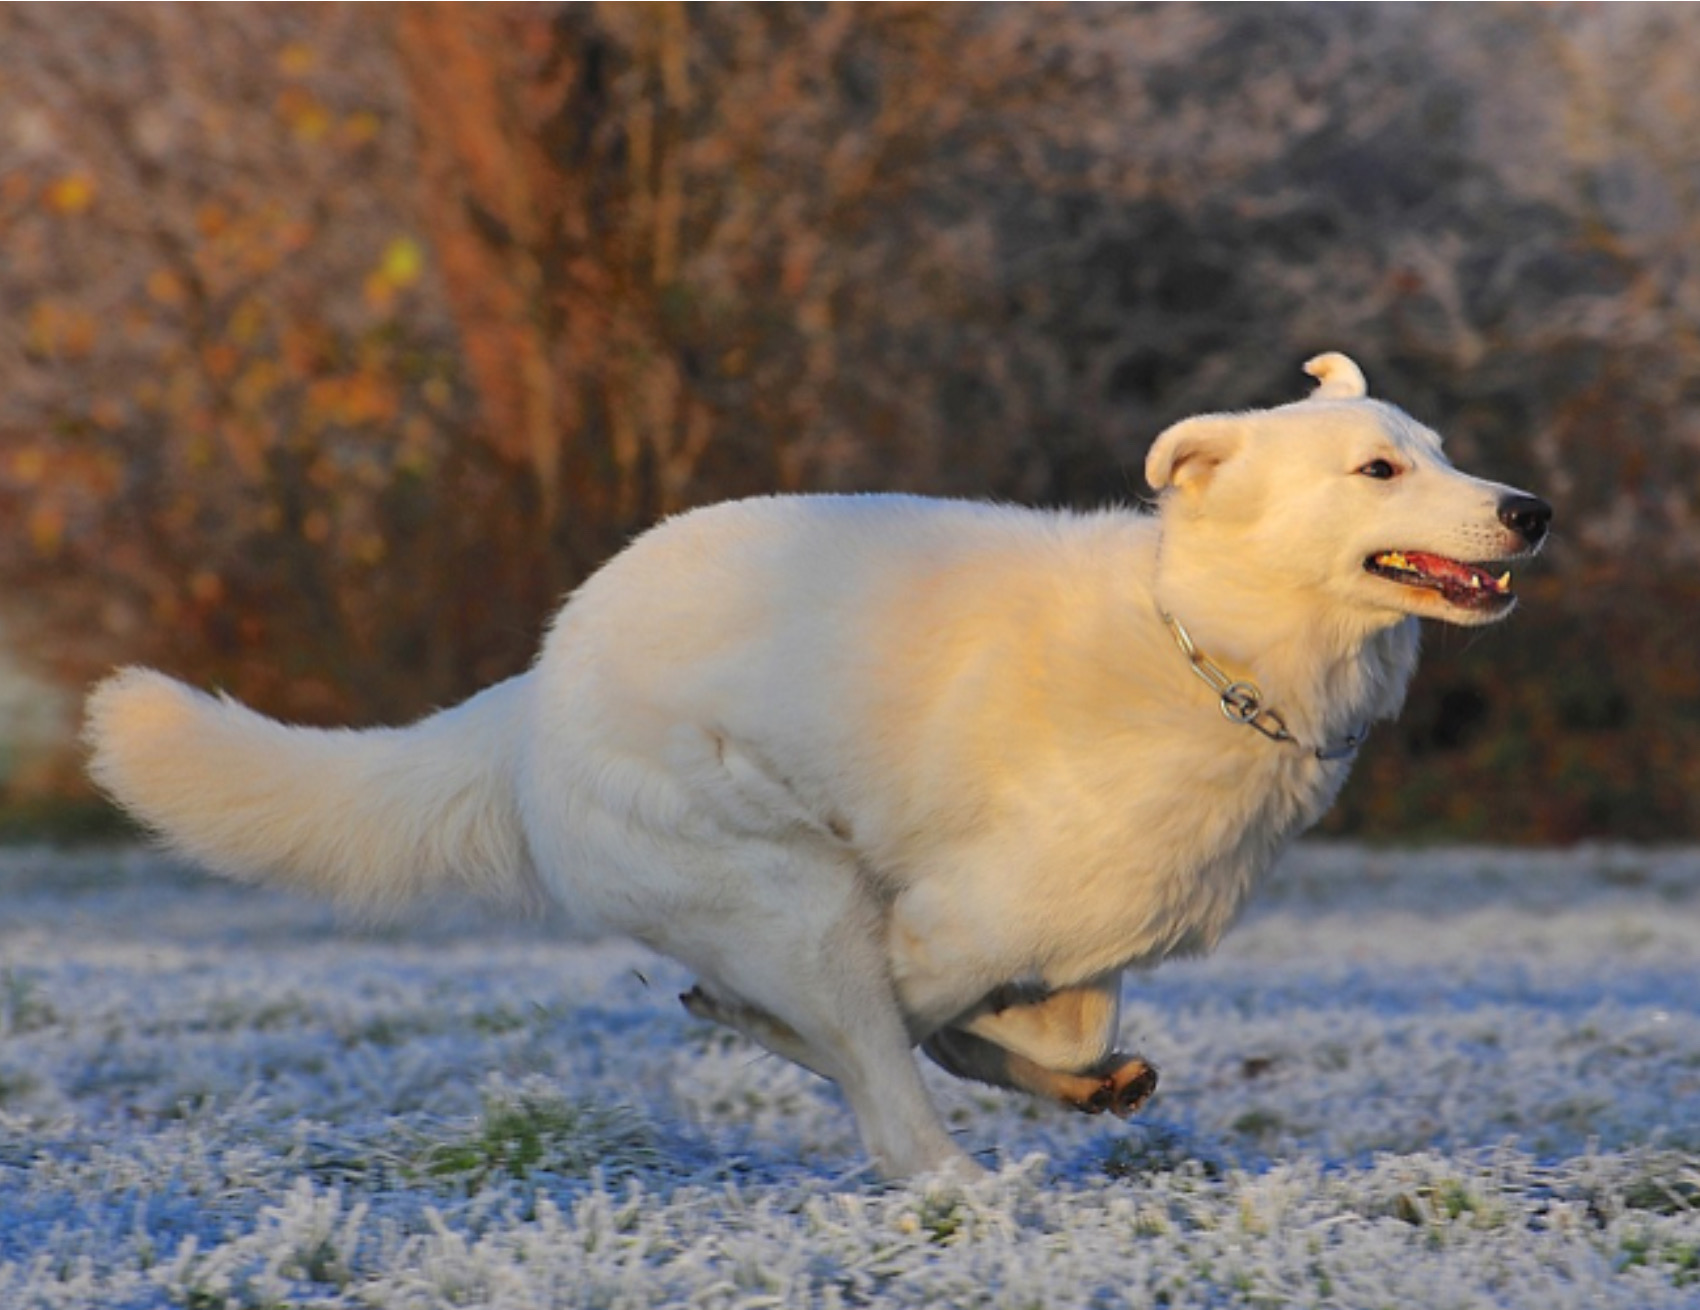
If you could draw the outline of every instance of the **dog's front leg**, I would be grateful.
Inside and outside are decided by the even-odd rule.
[[[1059,1101],[1088,1113],[1110,1112],[1123,1117],[1136,1112],[1156,1089],[1157,1071],[1142,1059],[1114,1050],[1120,1010],[1120,970],[1080,985],[1033,998],[1014,988],[1000,988],[962,1019],[928,1037],[922,1047],[935,1062],[956,1076],[1024,1091]]]

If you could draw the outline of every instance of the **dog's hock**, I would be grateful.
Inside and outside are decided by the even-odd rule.
[[[1358,365],[1346,355],[1336,352],[1328,352],[1314,357],[1304,364],[1304,371],[1320,383],[1310,398],[1322,400],[1359,399],[1367,396],[1367,380]]]

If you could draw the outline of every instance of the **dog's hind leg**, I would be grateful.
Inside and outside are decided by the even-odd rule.
[[[922,1047],[932,1060],[956,1076],[1020,1090],[1060,1101],[1086,1113],[1110,1112],[1124,1118],[1139,1110],[1155,1089],[1158,1073],[1145,1060],[1113,1050],[1120,1012],[1120,972],[1113,971],[1089,983],[1030,999],[1013,989],[1000,989],[967,1015],[928,1037]]]
[[[881,910],[864,886],[856,869],[841,856],[750,841],[742,847],[742,877],[722,879],[714,917],[680,916],[646,934],[652,944],[695,968],[703,982],[681,999],[692,1013],[736,1028],[769,1049],[837,1083],[849,1102],[865,1147],[882,1174],[893,1178],[942,1170],[965,1178],[981,1171],[950,1137],[926,1093],[887,967]]]
[[[754,1007],[711,994],[698,984],[679,996],[683,1008],[694,1017],[729,1028],[744,1035],[769,1051],[822,1077],[832,1077],[825,1069],[817,1066],[817,1058],[794,1030],[771,1015]]]

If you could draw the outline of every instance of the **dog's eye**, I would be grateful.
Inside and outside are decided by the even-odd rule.
[[[1375,459],[1360,467],[1357,471],[1361,475],[1379,480],[1388,480],[1393,478],[1397,475],[1398,471],[1392,463],[1385,459]]]

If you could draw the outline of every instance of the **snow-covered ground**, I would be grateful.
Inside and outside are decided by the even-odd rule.
[[[449,906],[399,928],[365,932],[308,903],[211,882],[143,854],[0,852],[0,1308],[163,1306],[930,1306],[1700,1306],[1700,853],[1598,850],[1562,854],[1394,853],[1311,845],[1292,855],[1218,954],[1128,982],[1124,1042],[1162,1067],[1159,1096],[1135,1124],[1087,1118],[928,1073],[951,1124],[997,1173],[976,1188],[885,1187],[865,1173],[848,1114],[832,1087],[682,1013],[680,970],[625,946],[561,947],[546,932]]]

